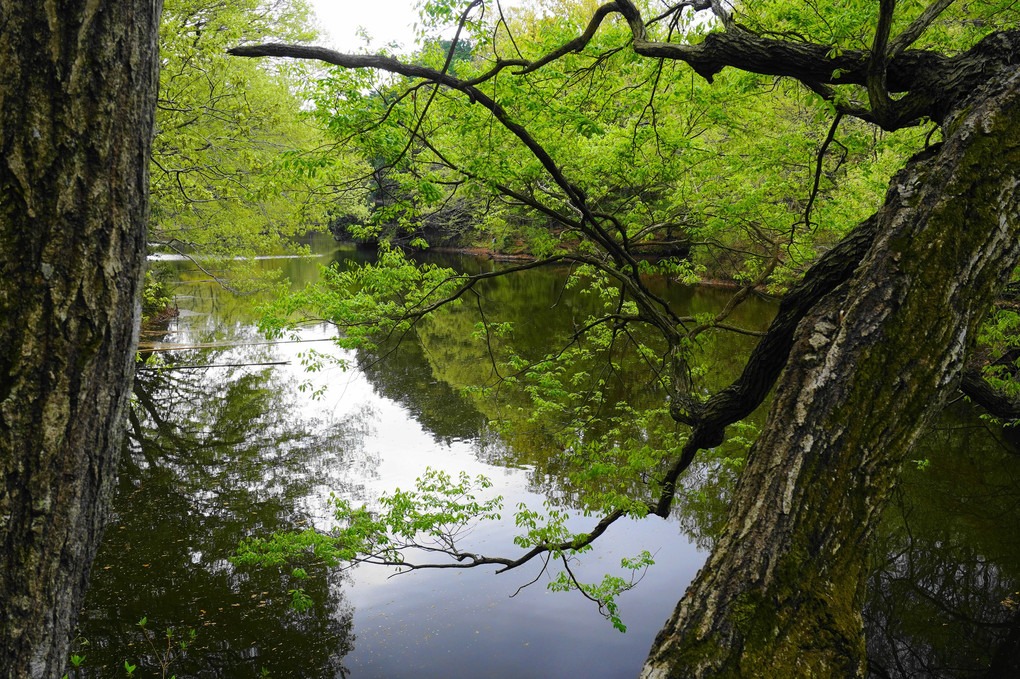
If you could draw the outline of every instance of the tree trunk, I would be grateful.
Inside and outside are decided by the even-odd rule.
[[[82,0],[4,0],[0,11],[0,411],[0,677],[59,677],[67,661],[70,639],[104,523],[121,443],[122,420],[132,380],[145,247],[149,155],[157,79],[157,34],[161,0],[86,1]]]
[[[707,562],[657,638],[640,677],[856,677],[864,675],[866,659],[861,615],[870,538],[907,452],[955,385],[980,321],[1020,256],[1020,179],[1020,75],[1015,68],[970,97],[944,125],[947,141],[935,151],[919,155],[894,179],[880,212],[878,236],[853,278],[819,302],[798,326],[794,347],[777,388],[765,428],[749,454],[724,531]]]

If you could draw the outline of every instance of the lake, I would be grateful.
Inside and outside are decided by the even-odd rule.
[[[218,677],[592,677],[635,677],[656,633],[703,562],[721,523],[736,471],[712,459],[692,467],[672,518],[617,522],[571,569],[588,582],[621,572],[619,560],[649,550],[656,560],[638,585],[618,598],[626,633],[617,632],[592,603],[576,593],[552,593],[545,586],[561,569],[534,563],[496,576],[491,568],[395,572],[393,568],[363,565],[345,571],[308,563],[309,578],[298,584],[286,568],[238,566],[228,561],[241,539],[283,530],[331,527],[330,493],[373,508],[383,492],[410,487],[427,468],[487,476],[510,508],[521,502],[541,511],[543,503],[570,512],[569,526],[585,531],[598,519],[579,514],[585,490],[574,485],[563,456],[542,432],[513,437],[490,422],[512,417],[513,400],[467,393],[463,388],[490,375],[483,347],[467,338],[476,318],[459,310],[378,351],[336,349],[328,324],[308,324],[283,341],[270,343],[258,332],[250,299],[230,294],[187,261],[169,263],[181,316],[147,340],[166,365],[139,371],[111,521],[92,573],[76,647],[85,660],[71,677],[125,676],[124,660],[138,666],[137,676]],[[874,570],[866,613],[872,674],[877,677],[1003,677],[1020,663],[1020,458],[1015,431],[987,424],[963,402],[954,404],[919,446],[888,510],[871,558]],[[495,282],[483,291],[487,308],[501,320],[513,320],[520,352],[543,352],[585,312],[585,295],[562,293],[563,270],[534,270]],[[296,288],[315,278],[322,264],[354,265],[372,256],[317,237],[313,257],[260,260],[266,268],[279,268]],[[721,384],[735,375],[754,338],[738,336],[705,340],[705,367]],[[479,525],[467,538],[472,548],[492,555],[517,556],[510,510],[505,521]],[[725,291],[660,285],[684,314],[711,311],[725,303]],[[753,330],[766,328],[775,305],[755,299],[738,310],[733,322]],[[487,259],[433,255],[442,264],[469,271],[502,266]],[[289,590],[302,585],[313,605],[301,613],[292,608]],[[317,352],[344,362],[307,373],[303,365]],[[660,398],[644,385],[620,385],[627,399]],[[183,652],[176,643],[195,634]],[[730,443],[733,458],[744,446]]]

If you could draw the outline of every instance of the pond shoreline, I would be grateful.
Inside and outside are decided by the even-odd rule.
[[[499,262],[516,262],[521,263],[534,261],[538,258],[531,254],[521,252],[517,253],[495,251],[489,248],[481,247],[439,246],[430,246],[427,251],[448,254],[456,254],[482,257]],[[700,280],[692,286],[731,290],[739,290],[742,286],[736,281],[732,279],[709,278]],[[767,292],[764,286],[758,286],[755,290],[755,294],[767,299],[779,300],[782,296]],[[363,248],[363,244],[353,243],[356,247]],[[341,243],[351,243],[348,241],[337,241]]]

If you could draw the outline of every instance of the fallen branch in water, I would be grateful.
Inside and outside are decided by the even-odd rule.
[[[275,345],[289,343],[328,342],[334,341],[334,338],[318,338],[316,339],[286,340],[258,342],[193,344],[189,345],[182,344],[180,345],[162,345],[140,343],[137,351],[145,353],[181,350],[211,348],[231,348],[249,346]]]
[[[198,369],[232,367],[247,367],[264,366],[289,365],[291,361],[278,361],[274,362],[233,363],[219,364],[195,365],[178,365],[166,364],[155,367],[142,366],[135,369],[137,371],[153,371],[176,370]]]

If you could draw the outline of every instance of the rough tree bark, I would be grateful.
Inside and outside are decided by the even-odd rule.
[[[957,384],[978,324],[1020,257],[1020,72],[1012,68],[961,103],[943,124],[947,140],[937,151],[920,154],[894,179],[879,214],[878,235],[854,277],[819,302],[799,324],[790,357],[781,376],[763,433],[752,448],[723,533],[706,564],[655,641],[641,676],[647,679],[663,677],[855,677],[864,675],[866,659],[861,616],[869,542],[888,493],[912,444]]]
[[[0,677],[59,677],[67,661],[69,644],[92,562],[101,535],[121,443],[122,420],[132,380],[148,214],[148,163],[157,80],[157,35],[161,0],[86,1],[82,0],[4,1],[0,8],[0,403]]]

